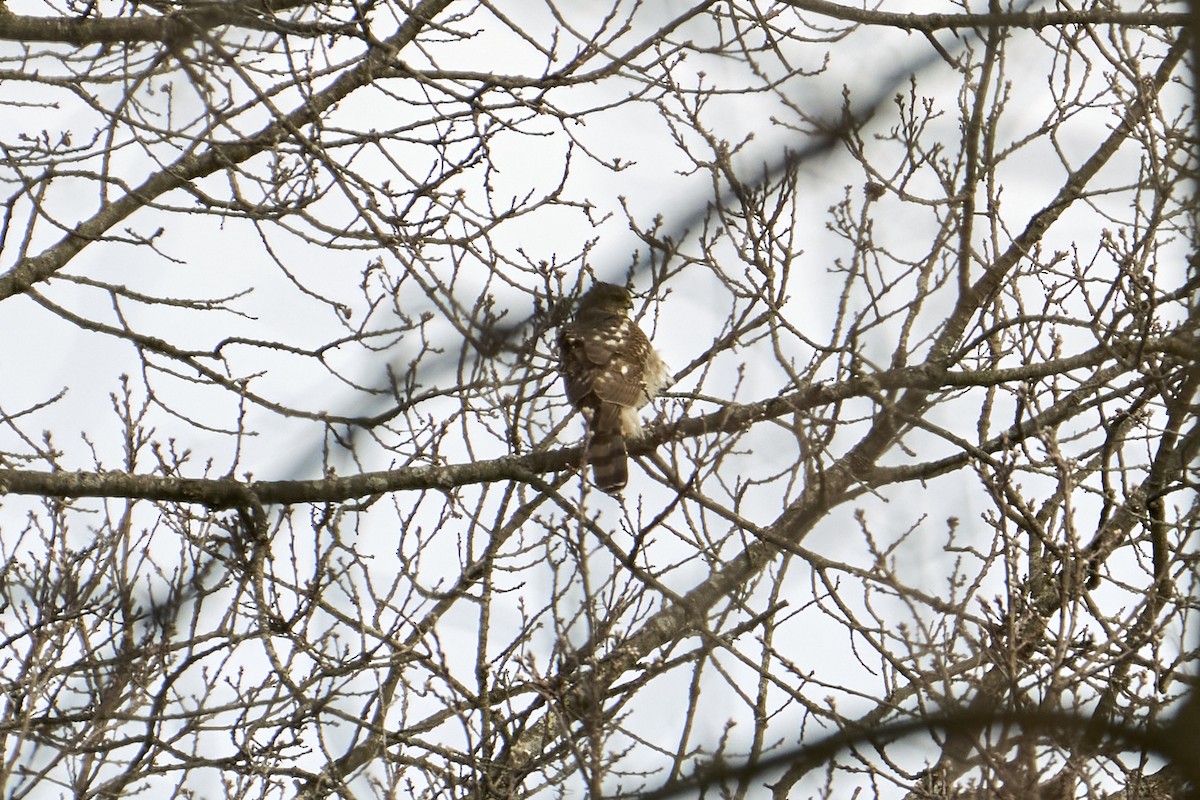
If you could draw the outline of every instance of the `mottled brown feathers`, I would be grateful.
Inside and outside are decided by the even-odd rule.
[[[559,355],[568,401],[582,413],[588,425],[587,458],[592,467],[594,486],[611,494],[618,494],[628,481],[626,438],[641,431],[637,412],[661,390],[665,381],[665,367],[644,332],[627,316],[633,302],[628,290],[616,285],[598,282],[581,298],[576,318],[562,327],[559,334]]]

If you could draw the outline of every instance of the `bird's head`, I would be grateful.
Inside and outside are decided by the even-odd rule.
[[[614,284],[602,282],[596,282],[581,298],[578,311],[579,316],[617,314],[623,314],[632,308],[633,304],[631,294],[625,287]]]

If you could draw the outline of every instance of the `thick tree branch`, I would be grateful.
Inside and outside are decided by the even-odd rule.
[[[165,15],[144,14],[125,18],[100,17],[95,18],[48,17],[0,13],[0,40],[24,43],[60,43],[81,46],[96,44],[155,42],[178,44],[194,39],[203,31],[226,26],[256,30],[279,31],[310,36],[328,35],[352,30],[348,25],[304,23],[278,19],[274,16],[293,8],[303,7],[309,3],[290,1],[277,3],[198,3]]]
[[[1046,27],[1070,25],[1126,25],[1174,28],[1182,26],[1188,19],[1188,13],[1125,12],[1107,9],[950,14],[938,13],[901,13],[851,7],[825,0],[783,0],[785,4],[800,10],[809,11],[848,22],[913,31],[928,32],[997,26],[1038,30]]]
[[[197,503],[216,508],[241,506],[250,496],[265,504],[340,502],[391,492],[450,488],[500,480],[521,480],[525,476],[571,468],[578,464],[583,451],[578,446],[445,466],[426,466],[309,480],[244,482],[234,479],[188,479],[113,472],[52,472],[12,469],[0,470],[0,492],[63,497],[107,497]],[[1016,383],[1084,369],[1096,369],[1111,361],[1127,363],[1126,359],[1164,353],[1195,359],[1200,356],[1200,347],[1187,328],[1172,336],[1149,341],[1099,346],[1079,355],[1047,362],[1003,369],[937,372],[924,366],[900,368],[836,383],[811,384],[789,394],[750,404],[731,404],[722,410],[653,427],[639,440],[629,442],[631,455],[645,454],[670,441],[744,431],[756,423],[814,409],[853,398],[877,398],[880,392],[913,389],[929,393],[966,387]],[[939,466],[897,471],[911,479],[928,478],[959,464],[957,455]],[[1039,426],[1031,424],[1021,437],[1035,432]],[[1079,409],[1077,405],[1064,404],[1061,408]]]

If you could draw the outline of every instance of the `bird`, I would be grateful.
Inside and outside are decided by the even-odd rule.
[[[619,495],[628,482],[627,437],[638,435],[642,427],[638,412],[662,390],[666,382],[666,367],[647,336],[628,315],[633,306],[631,293],[623,286],[597,281],[581,298],[574,318],[560,328],[558,339],[560,366],[568,401],[584,418],[587,429],[585,444],[586,461],[590,464],[595,487],[611,495]]]

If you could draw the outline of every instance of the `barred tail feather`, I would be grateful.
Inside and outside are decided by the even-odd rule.
[[[593,482],[598,489],[610,494],[617,494],[626,486],[628,478],[627,451],[624,436],[617,434],[595,434],[588,445],[588,458],[592,466]]]
[[[587,448],[587,457],[592,467],[594,485],[599,489],[610,494],[618,494],[628,482],[627,449],[621,426],[622,406],[612,403],[601,403],[592,420],[590,439]]]

